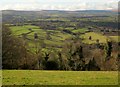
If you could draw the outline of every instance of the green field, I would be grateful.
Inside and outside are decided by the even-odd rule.
[[[116,42],[120,42],[120,39],[119,41],[120,37],[120,36],[110,36],[111,39]]]
[[[32,70],[3,70],[3,77],[2,81],[3,80],[2,84],[5,85],[117,85],[118,83],[118,72],[112,71],[48,71]]]
[[[29,29],[29,28],[34,29],[39,29],[39,27],[30,25],[26,25],[24,26],[14,26],[10,27],[11,30],[14,35],[21,35],[22,33],[26,33],[30,32]]]
[[[51,47],[57,50],[59,48],[57,47],[62,47],[64,45],[64,41],[69,38],[71,38],[74,36],[71,34],[63,32],[60,30],[59,29],[55,30],[51,30],[47,29],[49,30],[41,29],[40,27],[31,25],[25,25],[23,26],[11,26],[10,28],[12,32],[12,34],[18,37],[18,36],[25,40],[28,45],[28,49],[32,52],[34,53],[36,49],[35,48],[35,43],[36,43],[34,39],[34,34],[37,33],[38,35],[38,41],[37,39],[38,44],[45,44],[46,46],[46,48],[41,49],[43,50],[50,50],[47,48],[51,48]],[[108,39],[111,39],[113,41],[118,42],[118,36],[113,36],[107,37],[104,35],[100,33],[92,32],[85,32],[89,30],[86,28],[76,29],[69,27],[67,28],[65,28],[65,29],[77,34],[78,32],[78,34],[81,33],[79,36],[83,39],[82,42],[88,44],[95,44],[97,39],[98,39],[100,43],[106,43],[107,38]],[[90,41],[89,38],[91,35],[92,39]],[[23,36],[24,33],[26,36],[26,38],[24,37]]]
[[[81,28],[83,29],[76,29],[71,31],[74,33],[84,33],[89,30],[85,28]]]
[[[80,38],[83,38],[83,43],[92,44],[96,43],[97,38],[98,39],[100,43],[106,43],[107,37],[99,33],[91,32],[87,33],[85,33],[85,34],[80,36]],[[90,41],[89,39],[90,35],[92,39]]]
[[[118,40],[120,37],[120,36],[106,36],[100,33],[91,32],[87,32],[89,33],[86,33],[80,36],[80,38],[84,39],[83,40],[83,43],[89,44],[93,44],[96,43],[97,38],[98,39],[100,43],[106,43],[108,39],[109,40],[110,40],[114,42],[119,42],[119,40]],[[90,41],[89,39],[90,35],[92,39]]]
[[[38,43],[41,44],[43,43],[46,44],[46,48],[52,47],[54,46],[56,50],[57,48],[57,46],[61,46],[65,44],[62,42],[66,39],[71,37],[73,35],[71,35],[67,33],[63,33],[59,30],[46,30],[39,28],[41,27],[30,25],[26,25],[22,26],[11,26],[10,28],[12,32],[13,35],[18,36],[25,40],[27,43],[29,47],[28,49],[30,49],[33,53],[35,49],[34,46],[35,48],[34,34],[37,33],[38,35]],[[26,34],[26,38],[23,37],[22,34]],[[49,37],[51,39],[46,39]],[[29,30],[30,29],[32,30]]]

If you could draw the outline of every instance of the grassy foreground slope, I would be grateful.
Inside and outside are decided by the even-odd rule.
[[[32,70],[3,70],[3,85],[117,85],[118,83],[118,72],[112,71],[108,72],[110,71],[98,71],[100,72],[94,71],[96,72],[92,71],[48,71]]]

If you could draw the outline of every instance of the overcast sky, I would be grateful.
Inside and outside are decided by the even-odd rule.
[[[70,11],[79,10],[108,10],[117,9],[118,7],[118,3],[120,0],[0,0],[0,10],[72,10]]]

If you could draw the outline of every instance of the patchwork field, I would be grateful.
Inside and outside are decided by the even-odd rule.
[[[85,28],[80,28],[82,29],[76,29],[71,31],[74,33],[84,33],[89,30]]]
[[[86,71],[88,72],[84,71],[48,71],[32,70],[3,70],[3,85],[117,85],[118,83],[118,72],[112,71],[108,72],[110,71],[98,71],[100,72],[94,71]]]
[[[52,47],[53,49],[53,46],[56,50],[59,46],[60,48],[64,43],[62,42],[66,39],[71,37],[71,35],[67,33],[64,33],[58,30],[46,30],[39,28],[41,27],[29,25],[24,25],[26,26],[14,26],[10,27],[11,30],[13,34],[14,35],[21,38],[25,40],[29,46],[29,49],[34,52],[35,44],[36,43],[34,39],[34,34],[37,33],[38,37],[38,41],[37,39],[38,44],[43,44],[47,46],[46,49]],[[43,50],[45,49],[44,47]]]
[[[42,48],[43,51],[46,51],[51,49],[60,50],[60,49],[64,44],[64,40],[66,40],[66,39],[74,37],[75,36],[69,33],[65,32],[64,33],[61,29],[53,30],[49,30],[41,29],[40,27],[31,25],[26,25],[22,26],[11,26],[10,28],[13,34],[14,35],[23,39],[27,42],[28,46],[28,49],[30,49],[32,53],[33,52],[37,49],[35,49],[36,45],[35,43],[39,44],[39,46],[45,46],[45,48],[43,47],[39,47]],[[79,38],[82,38],[82,42],[88,44],[95,44],[98,39],[99,41],[99,43],[106,43],[106,40],[109,39],[110,39],[115,42],[118,42],[118,36],[110,36],[108,37],[100,33],[94,32],[88,32],[88,29],[86,28],[76,29],[69,27],[64,29],[67,30],[75,34],[79,34]],[[34,35],[36,32],[38,36],[38,40],[36,41],[35,42]],[[91,37],[91,39],[88,38]]]
[[[92,44],[96,43],[97,40],[99,40],[99,43],[106,43],[107,40],[110,40],[115,42],[119,42],[118,38],[119,40],[119,36],[107,36],[100,34],[102,33],[89,32],[87,33],[86,33],[80,36],[80,38],[84,39],[83,40],[83,43]],[[91,37],[91,40],[88,38]]]
[[[29,28],[30,30],[30,28],[33,29],[39,29],[39,27],[30,25],[25,25],[27,26],[14,26],[10,27],[10,28],[14,35],[21,35],[21,34],[30,32]]]
[[[107,37],[102,35],[102,34],[91,32],[87,33],[85,33],[85,34],[80,36],[82,39],[83,37],[83,43],[92,44],[96,43],[97,38],[98,39],[100,43],[106,43]],[[91,41],[89,38],[91,35]]]

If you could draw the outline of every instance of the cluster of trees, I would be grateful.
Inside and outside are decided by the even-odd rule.
[[[33,55],[29,52],[28,52],[24,41],[12,35],[12,34],[9,28],[8,28],[4,26],[2,26],[2,66],[3,64],[2,68],[5,69],[17,69],[21,68],[26,69],[31,66],[31,64],[34,62],[32,61],[36,59],[33,58]]]
[[[62,51],[56,51],[52,50],[52,51],[46,53],[46,52],[43,53],[39,47],[36,47],[36,51],[34,54],[30,52],[27,48],[25,41],[19,38],[12,35],[10,29],[4,26],[3,25],[3,29],[2,34],[3,34],[2,39],[3,46],[2,47],[2,61],[3,69],[30,69],[49,70],[67,70],[82,71],[86,71],[105,70],[117,70],[118,68],[118,63],[119,59],[116,52],[118,52],[118,50],[117,49],[113,49],[113,46],[116,46],[110,41],[106,41],[108,42],[104,45],[103,43],[102,45],[98,43],[93,45],[90,45],[82,44],[80,40],[78,39],[70,39],[65,41],[65,45],[63,46]]]

